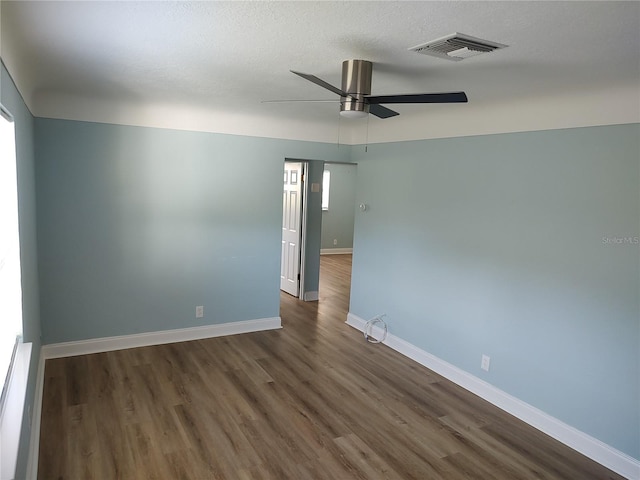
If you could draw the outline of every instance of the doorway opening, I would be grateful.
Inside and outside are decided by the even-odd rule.
[[[285,159],[284,166],[281,265],[281,301],[291,306],[299,299],[308,303],[319,300],[329,308],[334,301],[339,301],[341,309],[348,310],[351,281],[351,268],[355,203],[355,164],[326,162],[313,160]],[[323,179],[332,174],[330,184]],[[322,308],[316,302],[314,309]]]
[[[351,283],[351,273],[354,233],[356,194],[356,182],[357,164],[325,162],[323,176],[323,187],[320,276],[320,300],[330,297],[332,303],[337,302],[348,311]]]

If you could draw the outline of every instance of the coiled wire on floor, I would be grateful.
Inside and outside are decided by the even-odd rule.
[[[368,321],[365,325],[364,330],[364,337],[367,342],[377,344],[382,343],[387,337],[388,332],[388,328],[386,323],[383,319],[387,314],[383,314],[374,317]],[[379,339],[372,336],[373,331],[376,326],[377,328],[382,330],[382,335]]]

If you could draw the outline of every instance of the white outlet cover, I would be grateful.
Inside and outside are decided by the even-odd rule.
[[[490,357],[486,355],[482,355],[481,365],[481,369],[486,370],[484,371],[489,371],[490,365]]]
[[[204,314],[204,307],[202,306],[197,306],[196,309],[196,318],[203,318]]]

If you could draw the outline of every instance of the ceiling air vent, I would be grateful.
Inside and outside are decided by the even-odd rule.
[[[459,61],[463,59],[507,47],[507,45],[499,44],[500,43],[484,40],[457,32],[429,42],[409,48],[410,51],[414,51],[421,54],[428,55],[455,61]]]

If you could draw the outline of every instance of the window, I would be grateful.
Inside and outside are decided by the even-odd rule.
[[[0,104],[0,320],[0,373],[3,383],[0,401],[0,478],[15,478],[19,443],[25,400],[32,344],[22,342],[22,298],[18,219],[17,176],[14,119]]]
[[[325,211],[329,209],[330,179],[330,171],[325,169],[323,173],[322,194],[322,210]]]
[[[0,347],[0,374],[4,385],[16,342],[16,338],[22,334],[22,299],[18,220],[17,181],[15,141],[14,123],[11,116],[5,109],[1,107],[0,124],[0,233],[0,296]]]

